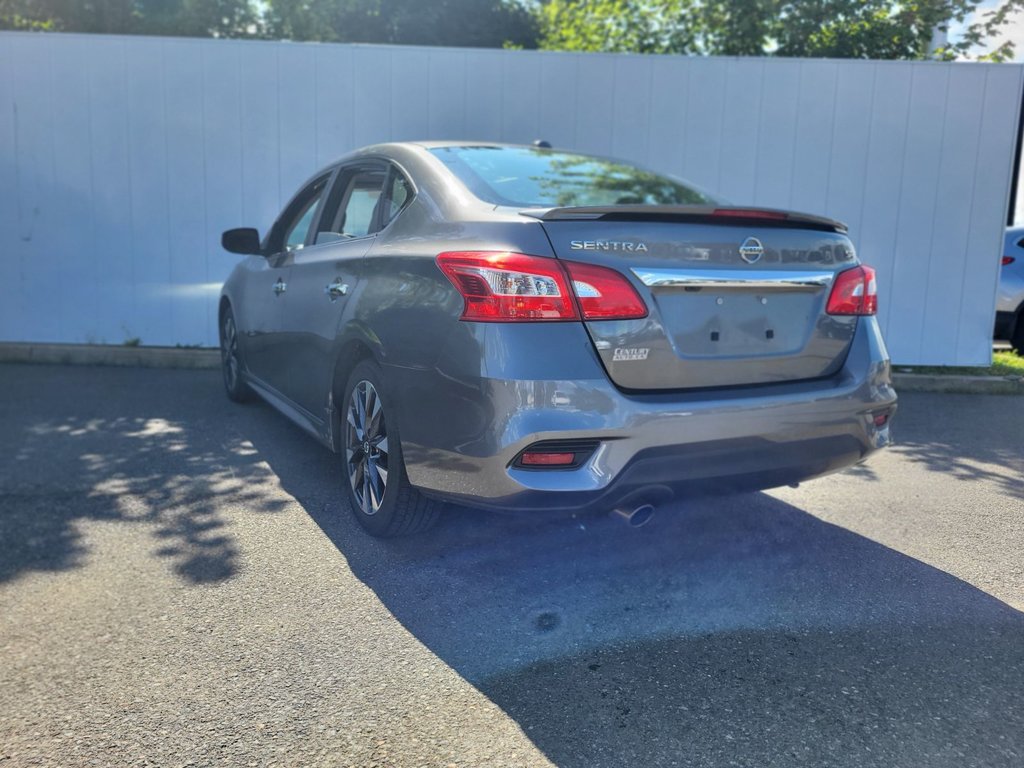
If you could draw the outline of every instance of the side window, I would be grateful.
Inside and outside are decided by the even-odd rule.
[[[365,174],[359,174],[354,178],[349,194],[349,198],[346,206],[343,233],[354,237],[363,236],[375,231],[373,218],[376,207],[382,191],[383,183],[383,173],[374,172]]]
[[[293,224],[291,229],[287,232],[285,240],[285,246],[290,250],[294,250],[302,247],[305,243],[309,228],[316,210],[316,206],[319,201],[319,196],[307,204],[299,219]]]
[[[412,196],[411,187],[403,175],[396,170],[392,170],[388,184],[387,206],[382,217],[382,227],[390,223],[405,206]]]
[[[340,175],[326,203],[318,228],[316,239],[317,244],[365,236],[378,231],[377,214],[387,174],[386,170],[378,165],[353,169]]]
[[[274,229],[272,247],[273,251],[294,250],[302,248],[305,243],[309,229],[331,174],[327,174],[317,179],[301,191],[282,215]]]

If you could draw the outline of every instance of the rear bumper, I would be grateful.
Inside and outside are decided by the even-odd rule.
[[[708,490],[718,492],[772,487],[804,480],[851,466],[890,442],[889,424],[874,426],[874,415],[895,409],[888,357],[874,318],[862,318],[842,371],[827,380],[713,391],[643,395],[625,394],[609,383],[586,337],[573,340],[570,324],[546,332],[563,338],[546,340],[559,354],[545,361],[530,338],[515,338],[527,325],[506,333],[510,327],[477,329],[485,374],[507,367],[510,378],[453,375],[451,368],[467,356],[442,354],[439,368],[432,371],[387,370],[398,386],[403,449],[410,481],[428,494],[485,507],[505,509],[576,509],[594,506],[613,507],[627,498]],[[574,470],[530,470],[510,466],[515,456],[534,441],[597,438],[601,445],[584,465]],[[559,378],[520,378],[513,362],[532,352]],[[500,360],[491,361],[486,351],[496,343],[495,333],[503,334]],[[573,369],[592,375],[568,378]]]

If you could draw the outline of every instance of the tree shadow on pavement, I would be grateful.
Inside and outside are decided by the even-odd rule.
[[[985,396],[949,395],[914,393],[911,407],[901,409],[896,423],[898,439],[896,450],[911,461],[937,473],[964,481],[985,481],[1019,504],[1024,513],[1024,402],[1018,397],[993,395]],[[948,418],[951,406],[957,410],[956,418]]]
[[[285,502],[269,498],[264,485],[275,480],[250,447],[240,447],[196,420],[194,403],[211,397],[210,377],[197,378],[193,371],[142,372],[142,382],[161,377],[160,398],[147,386],[107,390],[110,381],[138,381],[139,371],[113,375],[109,369],[82,368],[67,370],[49,366],[5,366],[0,419],[4,426],[0,456],[0,548],[0,584],[28,571],[60,571],[80,566],[88,556],[79,528],[82,523],[97,520],[136,526],[153,537],[155,555],[168,559],[174,572],[191,583],[215,583],[236,573],[238,551],[217,508],[225,494],[259,512],[274,512]],[[68,374],[74,378],[73,388],[61,379]]]

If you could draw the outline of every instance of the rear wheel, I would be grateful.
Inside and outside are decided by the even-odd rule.
[[[220,339],[223,380],[228,397],[235,402],[244,402],[252,399],[253,393],[249,386],[244,382],[242,375],[243,368],[241,354],[239,349],[237,328],[232,310],[229,305],[222,314],[220,329]]]
[[[1024,309],[1021,309],[1018,313],[1016,320],[1014,331],[1010,340],[1012,348],[1020,354],[1024,355]]]
[[[396,423],[388,406],[380,370],[373,362],[363,361],[351,372],[345,392],[342,426],[346,494],[357,520],[372,536],[391,537],[410,534],[426,530],[436,521],[440,503],[422,495],[410,484],[406,475]]]

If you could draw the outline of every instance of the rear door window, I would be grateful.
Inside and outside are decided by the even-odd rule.
[[[382,210],[381,228],[387,226],[410,201],[413,193],[410,184],[401,172],[392,167],[387,186],[387,198]]]
[[[359,165],[348,170],[342,169],[326,203],[317,228],[316,244],[363,237],[375,233],[380,227],[382,195],[387,177],[387,168],[384,164]]]

